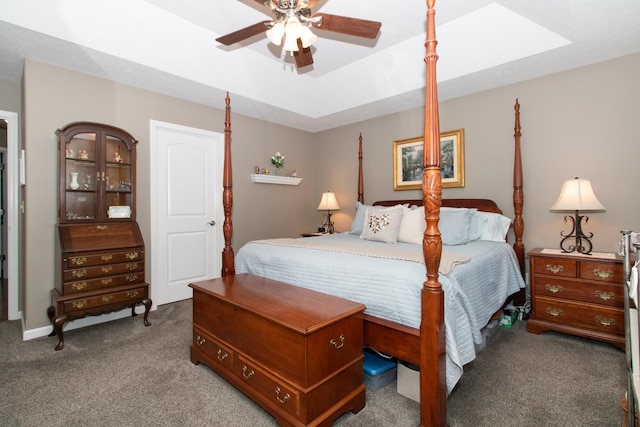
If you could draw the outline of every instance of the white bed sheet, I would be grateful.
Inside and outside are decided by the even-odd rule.
[[[426,277],[425,264],[408,261],[368,257],[346,253],[336,253],[320,250],[269,245],[263,243],[249,242],[238,251],[235,260],[236,273],[249,273],[359,302],[367,306],[365,313],[419,329],[421,308],[420,292]],[[516,256],[510,244],[484,241],[477,241],[464,245],[443,247],[443,251],[450,251],[471,256],[471,261],[465,264],[457,265],[449,276],[440,275],[438,280],[442,283],[445,296],[445,325],[447,359],[446,372],[448,393],[452,390],[462,374],[464,365],[476,358],[475,344],[482,343],[481,329],[488,323],[492,314],[499,310],[507,297],[525,286],[520,273]],[[348,233],[337,233],[312,239],[331,239],[366,245],[390,245],[385,243],[366,241]],[[422,250],[421,245],[397,243],[398,247]]]

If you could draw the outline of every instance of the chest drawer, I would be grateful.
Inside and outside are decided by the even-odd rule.
[[[116,264],[109,264],[83,268],[79,268],[63,271],[63,281],[75,281],[85,279],[123,274],[135,272],[139,272],[144,270],[144,262],[133,261],[131,262]]]
[[[231,348],[221,343],[206,332],[198,327],[194,327],[193,332],[193,343],[198,346],[199,349],[205,353],[212,356],[213,361],[226,369],[232,370],[233,369],[235,354]]]
[[[557,277],[539,276],[534,282],[534,291],[536,296],[543,296],[551,298],[560,298],[606,305],[620,308],[624,306],[624,291],[622,285],[618,285],[610,283],[587,282],[573,281]]]
[[[566,259],[550,258],[538,257],[532,260],[535,273],[540,274],[567,277],[577,277],[577,261]]]
[[[593,330],[619,335],[624,335],[624,311],[621,309],[606,307],[598,305],[573,302],[565,300],[552,299],[544,297],[536,297],[534,303],[536,306],[536,315],[537,319],[560,323],[565,325]]]
[[[98,307],[102,307],[111,304],[119,304],[128,301],[135,302],[148,297],[148,290],[146,285],[141,287],[121,290],[103,294],[72,299],[64,302],[64,309],[66,313],[72,313],[76,311],[83,311]]]
[[[623,268],[622,264],[616,263],[590,262],[586,261],[581,261],[579,274],[581,279],[599,281],[619,284],[623,284]]]
[[[69,269],[99,265],[117,263],[125,263],[135,261],[139,262],[144,260],[144,252],[142,248],[132,248],[131,250],[110,252],[108,253],[94,253],[74,255],[69,255],[64,258],[65,268]]]

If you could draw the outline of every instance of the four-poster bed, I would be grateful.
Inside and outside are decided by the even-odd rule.
[[[376,202],[380,206],[392,206],[398,204],[423,205],[426,225],[422,241],[423,262],[426,267],[426,278],[420,292],[419,325],[412,327],[365,313],[364,318],[364,345],[421,367],[420,392],[421,426],[446,425],[446,401],[447,395],[445,321],[445,295],[438,272],[443,254],[443,245],[439,225],[441,207],[446,206],[477,209],[481,211],[501,213],[500,209],[492,201],[481,199],[442,199],[440,168],[440,137],[438,103],[436,83],[436,49],[434,0],[427,0],[427,24],[426,57],[427,69],[424,141],[424,174],[422,184],[423,200],[416,200]],[[225,134],[225,156],[223,179],[224,234],[225,246],[222,255],[222,276],[236,275],[235,256],[231,243],[233,228],[231,217],[233,197],[231,165],[231,129],[229,99],[227,94],[226,103]],[[513,223],[515,242],[513,246],[521,274],[524,266],[524,248],[522,237],[524,227],[522,217],[523,196],[522,189],[522,172],[520,154],[520,136],[519,105],[516,100],[515,111],[515,144],[513,197],[515,216]],[[364,203],[364,187],[362,179],[362,139],[359,141],[358,201]]]

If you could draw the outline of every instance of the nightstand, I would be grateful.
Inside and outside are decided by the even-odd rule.
[[[624,301],[623,274],[622,258],[614,254],[604,253],[594,253],[590,255],[567,254],[558,249],[545,249],[537,248],[529,252],[530,264],[530,286],[532,309],[527,326],[528,332],[538,334],[544,331],[550,330],[608,342],[624,350],[625,346]]]

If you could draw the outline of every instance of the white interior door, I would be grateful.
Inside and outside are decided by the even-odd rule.
[[[187,284],[220,276],[223,208],[222,210],[222,169],[224,142],[224,134],[155,121],[151,121],[152,261],[151,294],[155,306],[191,298],[192,291]]]

